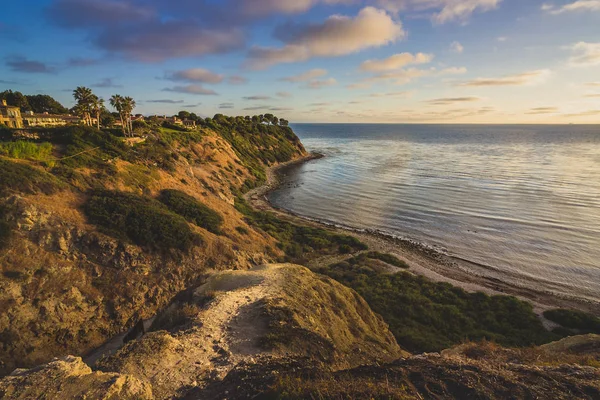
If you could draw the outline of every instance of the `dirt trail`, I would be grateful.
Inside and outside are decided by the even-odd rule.
[[[143,339],[124,349],[116,355],[114,363],[110,360],[103,367],[116,368],[123,373],[127,372],[151,383],[156,398],[170,398],[175,393],[182,395],[193,388],[205,386],[209,382],[222,379],[240,362],[253,362],[254,358],[266,352],[258,346],[258,340],[266,334],[266,321],[261,320],[259,301],[272,294],[280,285],[283,276],[279,269],[286,264],[275,264],[265,267],[260,267],[247,271],[223,272],[209,279],[207,283],[196,290],[194,296],[201,297],[208,294],[214,294],[215,298],[193,318],[192,326],[185,330],[174,334],[169,334],[163,331],[149,333]]]

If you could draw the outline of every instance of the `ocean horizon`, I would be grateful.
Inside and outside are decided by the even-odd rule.
[[[506,125],[458,124],[292,124],[293,128],[309,151],[323,153],[326,157],[287,169],[282,186],[269,195],[271,202],[277,206],[305,217],[358,229],[370,229],[417,242],[441,252],[473,263],[473,274],[499,279],[519,287],[529,287],[558,295],[600,301],[600,127],[596,125],[544,125],[514,124]]]

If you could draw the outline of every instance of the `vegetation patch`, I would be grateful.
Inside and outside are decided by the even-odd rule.
[[[354,237],[347,235],[342,235],[320,228],[297,225],[280,219],[271,213],[253,210],[245,201],[242,197],[236,198],[236,209],[246,216],[247,222],[261,229],[273,237],[278,240],[278,247],[284,251],[286,255],[285,261],[289,261],[299,263],[303,263],[312,253],[324,254],[344,253],[365,250],[369,247]]]
[[[220,230],[223,220],[221,215],[207,206],[201,203],[193,197],[181,191],[169,189],[170,190],[164,190],[160,193],[159,200],[164,204],[172,211],[182,216],[188,221],[213,233],[220,234]]]
[[[18,159],[26,159],[40,161],[49,161],[50,159],[53,147],[52,144],[47,142],[39,144],[31,142],[19,140],[14,142],[4,142],[0,143],[0,155]]]
[[[127,239],[140,246],[146,246],[154,250],[178,249],[187,250],[197,244],[201,244],[201,239],[190,227],[185,219],[171,211],[158,201],[152,198],[135,194],[115,191],[102,190],[93,192],[91,196],[84,206],[84,211],[90,222],[100,227],[107,234],[122,239]]]
[[[60,190],[64,186],[54,176],[42,170],[24,163],[11,161],[0,157],[0,169],[1,173],[0,186],[0,195],[6,195],[10,193],[17,193],[34,194],[38,193],[51,194]]]
[[[408,264],[394,256],[390,254],[382,253],[373,251],[365,253],[364,252],[364,257],[377,260],[382,261],[390,265],[400,268],[408,269],[409,268]],[[363,254],[361,254],[359,257],[363,256]]]
[[[528,303],[509,296],[489,296],[483,293],[470,293],[446,283],[435,283],[421,276],[416,276],[406,272],[391,274],[379,273],[355,257],[351,262],[341,262],[316,271],[329,276],[343,284],[356,290],[368,302],[372,309],[385,319],[401,347],[413,352],[435,352],[469,340],[490,340],[506,346],[527,346],[546,343],[559,339],[559,335],[547,331]]]
[[[585,334],[589,333],[600,334],[600,319],[592,315],[577,310],[557,309],[544,311],[544,317],[560,325],[567,330],[566,334]],[[559,330],[559,332],[563,332],[563,330]]]

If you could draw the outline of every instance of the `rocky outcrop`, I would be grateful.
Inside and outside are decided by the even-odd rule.
[[[387,362],[409,354],[401,350],[383,320],[373,313],[363,299],[351,290],[328,278],[317,275],[303,267],[289,264],[276,264],[259,267],[248,271],[231,271],[217,273],[184,300],[173,305],[155,320],[155,329],[169,329],[151,333],[124,348],[113,356],[98,363],[100,369],[134,376],[151,384],[156,398],[163,399],[182,396],[223,378],[240,363],[260,363],[264,357],[275,358],[306,357],[334,369],[347,368],[367,363]]]
[[[57,359],[43,366],[27,370],[16,370],[9,376],[0,381],[0,398],[7,400],[44,399],[76,399],[99,400],[138,400],[153,399],[151,386],[131,376],[112,373],[94,372],[80,358],[68,356],[62,359]]]

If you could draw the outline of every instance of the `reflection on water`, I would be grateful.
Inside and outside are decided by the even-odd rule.
[[[325,125],[303,124],[293,126],[308,150],[324,152],[327,157],[292,169],[286,179],[291,183],[270,195],[275,204],[303,215],[361,228],[372,228],[407,237],[447,250],[451,254],[491,267],[475,271],[524,284],[533,280],[544,289],[600,300],[600,126],[472,126],[408,125]]]

